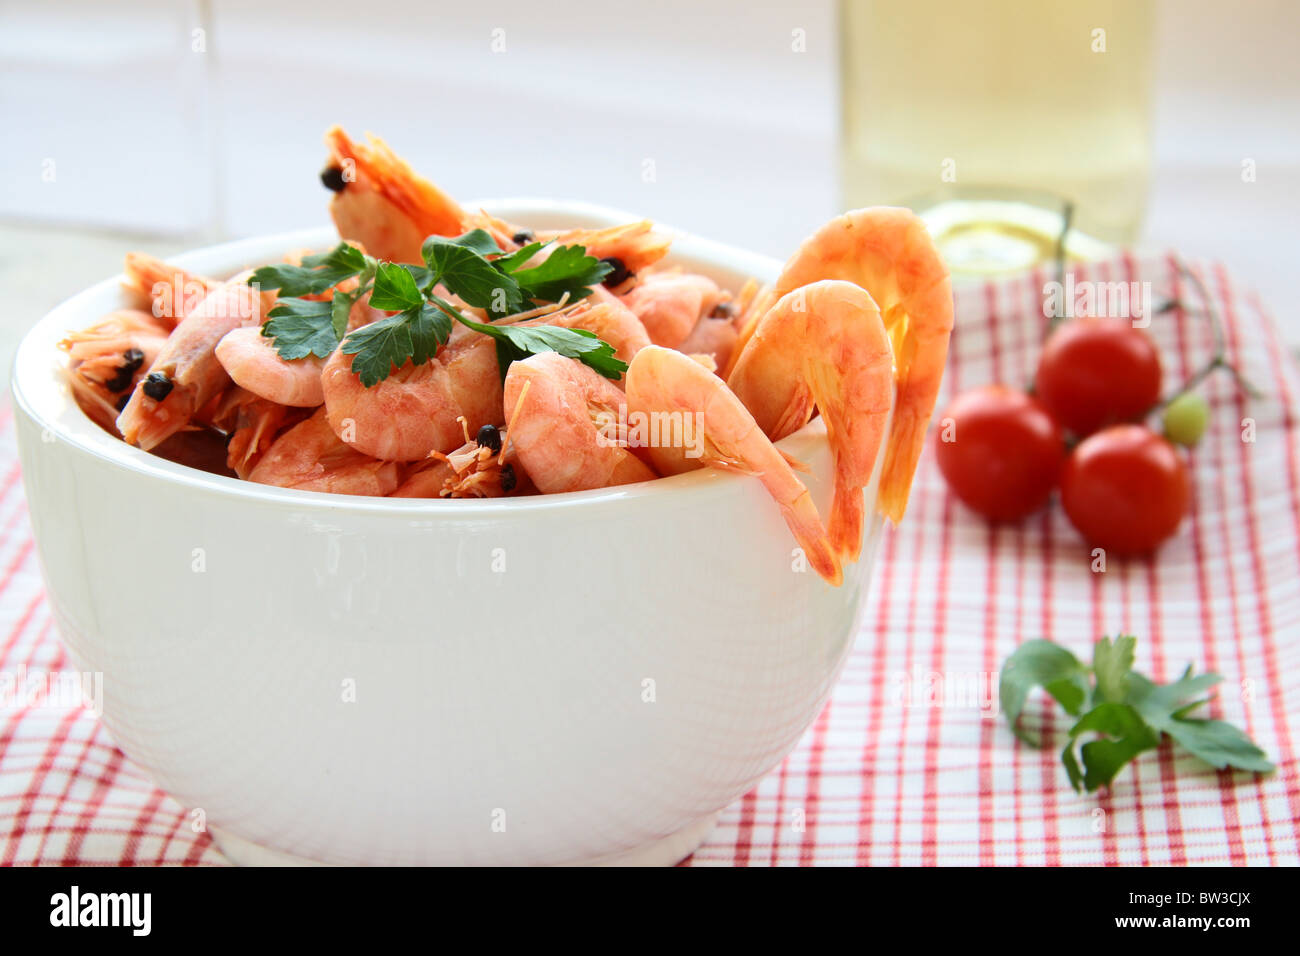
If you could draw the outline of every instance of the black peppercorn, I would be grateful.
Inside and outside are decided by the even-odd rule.
[[[120,392],[130,386],[135,373],[143,363],[144,353],[135,347],[122,352],[123,363],[116,369],[114,377],[104,384],[110,392]]]
[[[734,308],[730,302],[719,302],[709,313],[709,318],[720,319],[731,319],[734,314]]]
[[[512,240],[516,245],[525,246],[534,240],[534,233],[529,230],[523,230],[513,235]]]
[[[517,479],[512,465],[508,464],[502,467],[501,472],[501,487],[503,491],[507,493],[515,489],[517,483]]]
[[[174,384],[165,372],[149,372],[141,386],[146,395],[155,401],[163,401],[172,391]]]
[[[631,274],[623,260],[617,257],[609,257],[599,260],[604,264],[610,266],[612,270],[602,282],[607,287],[617,287],[627,280]]]
[[[342,191],[346,187],[347,182],[340,167],[331,165],[322,170],[320,174],[320,179],[323,185],[331,191],[337,193]]]
[[[502,443],[500,432],[496,425],[486,424],[479,429],[476,436],[476,442],[479,447],[488,447],[494,454],[500,452]]]

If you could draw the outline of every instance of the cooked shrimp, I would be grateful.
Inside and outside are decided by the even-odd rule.
[[[421,247],[426,237],[432,234],[453,236],[461,234],[467,221],[466,213],[454,200],[416,173],[379,138],[367,135],[368,145],[357,144],[337,125],[327,131],[325,140],[330,152],[330,164],[322,177],[335,194],[330,203],[330,211],[341,238],[360,241],[371,254],[381,259],[418,264],[422,262]]]
[[[149,300],[155,317],[168,320],[168,327],[173,328],[181,321],[212,291],[220,285],[219,281],[193,273],[144,253],[126,253],[124,267],[125,277],[124,286]]]
[[[671,236],[655,231],[652,222],[645,220],[638,222],[596,229],[576,229],[561,231],[537,231],[536,238],[542,241],[552,241],[558,245],[582,245],[590,255],[600,259],[617,259],[627,273],[620,282],[618,275],[612,275],[605,280],[613,286],[621,287],[626,280],[656,263],[667,253],[672,241]]]
[[[289,406],[313,408],[324,403],[324,396],[321,377],[325,361],[313,355],[291,360],[283,359],[276,350],[273,338],[263,335],[260,327],[244,326],[229,331],[218,343],[215,352],[218,360],[235,383],[257,396],[271,402]]]
[[[462,428],[457,419],[464,415],[472,430],[500,420],[502,389],[494,339],[457,326],[447,344],[428,362],[418,366],[408,362],[372,387],[366,388],[351,368],[354,356],[337,350],[325,364],[321,378],[328,421],[340,438],[364,454],[390,461],[418,461],[433,451],[447,452],[462,444]]]
[[[640,349],[651,343],[643,325],[637,317],[615,297],[606,293],[604,297],[594,296],[589,300],[583,300],[573,307],[546,315],[520,324],[542,324],[581,329],[591,332],[614,348],[616,357],[628,363]]]
[[[281,432],[303,420],[310,413],[305,409],[292,407],[265,400],[238,386],[234,386],[224,391],[212,408],[209,424],[228,435],[227,452],[227,466],[242,479],[246,478]]]
[[[108,394],[117,395],[129,390],[139,372],[148,367],[165,342],[170,331],[166,322],[142,310],[119,310],[111,313],[85,330],[68,334],[58,345],[69,354],[71,369],[89,381],[102,386]]]
[[[732,368],[747,344],[755,329],[759,320],[777,300],[772,286],[759,287],[751,278],[737,298],[733,323],[737,330],[737,337],[733,344],[729,362],[722,365],[724,379],[728,377]]]
[[[893,346],[897,392],[895,411],[887,447],[877,508],[897,523],[905,512],[910,486],[941,382],[953,317],[953,301],[948,272],[922,221],[906,208],[876,207],[850,212],[838,217],[813,234],[787,263],[774,289],[778,297],[821,279],[844,279],[865,288],[879,307]]]
[[[711,312],[723,300],[723,293],[711,279],[703,275],[673,272],[647,274],[632,290],[622,297],[624,302],[641,320],[652,343],[670,348],[678,348],[690,335],[702,318]]]
[[[624,446],[617,433],[620,407],[628,403],[621,390],[609,380],[575,360],[548,351],[511,364],[504,383],[504,410],[514,418],[509,433],[520,462],[539,490],[545,494],[585,490],[652,479],[656,474]]]
[[[87,329],[70,334],[57,344],[70,355],[65,374],[74,397],[82,409],[100,426],[111,433],[118,434],[115,421],[129,391],[133,388],[165,343],[168,332],[167,322],[141,310],[122,310],[108,315]]]
[[[509,250],[520,248],[532,239],[531,231],[491,215],[481,208],[477,213],[470,213],[466,215],[461,225],[462,232],[478,229],[482,229],[490,234],[502,249]]]
[[[839,560],[828,539],[810,493],[794,472],[787,460],[760,428],[752,414],[718,376],[680,352],[652,345],[639,352],[627,372],[626,395],[628,411],[647,418],[673,416],[683,442],[670,444],[661,440],[645,449],[660,474],[675,474],[705,466],[754,474],[780,507],[786,522],[811,566],[827,581],[837,586],[843,579]],[[697,432],[687,441],[688,426]]]
[[[275,298],[271,293],[260,294],[246,283],[246,274],[230,280],[212,291],[172,332],[117,420],[117,426],[126,441],[148,450],[185,427],[198,410],[230,384],[230,379],[215,353],[216,344],[230,331],[242,325],[259,325],[266,306]]]
[[[287,488],[343,494],[385,496],[396,489],[400,480],[400,466],[396,463],[376,460],[359,452],[339,440],[325,417],[324,409],[320,409],[315,414],[281,434],[248,475],[248,480]]]
[[[828,537],[839,557],[856,562],[861,549],[864,506],[863,489],[867,486],[883,439],[894,392],[892,352],[880,312],[870,295],[857,285],[839,280],[825,280],[801,287],[782,297],[762,318],[727,382],[771,441],[779,441],[808,422],[815,407],[823,418],[834,460],[835,482]]]
[[[738,337],[738,332],[731,316],[725,313],[716,315],[711,312],[699,321],[689,336],[678,346],[678,350],[686,354],[702,354],[710,356],[717,368],[725,368],[729,365]]]
[[[466,427],[464,445],[449,454],[434,453],[430,458],[408,470],[402,484],[390,497],[424,498],[445,497],[457,498],[474,497],[497,497],[528,494],[535,490],[519,463],[516,452],[508,437],[508,429],[485,426],[472,440]]]

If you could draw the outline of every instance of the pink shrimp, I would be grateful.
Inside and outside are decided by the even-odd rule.
[[[863,489],[868,485],[884,435],[894,391],[891,345],[879,311],[869,294],[852,283],[827,279],[801,287],[782,297],[762,318],[728,380],[729,387],[745,405],[767,437],[776,442],[808,423],[815,407],[824,420],[835,466],[834,494],[828,533],[830,545],[841,558],[856,562],[861,549],[864,512]]]
[[[313,355],[291,360],[283,359],[276,350],[273,338],[263,335],[261,327],[243,326],[230,331],[218,342],[215,351],[218,360],[236,384],[263,399],[283,405],[312,408],[323,404],[322,372],[325,361]]]
[[[659,474],[676,474],[706,466],[756,475],[780,508],[786,522],[810,564],[824,579],[836,586],[843,580],[838,556],[828,540],[814,501],[783,455],[765,435],[747,408],[723,381],[699,363],[677,351],[652,345],[639,352],[627,372],[626,399],[630,418],[633,413],[647,420],[668,415],[680,423],[681,444],[657,443],[645,449]]]
[[[843,279],[864,287],[879,307],[893,346],[898,394],[880,486],[879,510],[897,523],[905,512],[911,483],[940,386],[953,319],[953,300],[948,272],[922,221],[906,208],[876,207],[847,212],[828,223],[807,239],[787,263],[774,289],[777,297],[821,279]]]
[[[653,344],[676,349],[685,341],[703,317],[709,314],[723,299],[723,293],[711,279],[703,275],[672,272],[648,274],[629,292],[622,297],[626,305],[641,319]]]
[[[186,426],[197,411],[230,384],[230,379],[215,354],[216,345],[229,331],[242,325],[260,325],[262,316],[274,297],[271,293],[260,293],[246,283],[247,274],[236,277],[216,288],[189,313],[172,332],[117,420],[117,426],[126,441],[149,450]]]
[[[397,463],[377,460],[359,452],[339,440],[325,417],[324,409],[320,409],[315,414],[281,434],[247,476],[248,480],[287,488],[343,494],[385,496],[396,490],[400,482],[400,467]]]
[[[495,452],[491,444],[481,444],[477,438],[471,439],[466,428],[465,442],[461,447],[447,454],[435,453],[428,459],[407,470],[403,483],[390,497],[423,498],[446,497],[450,498],[519,496],[531,493],[536,490],[520,465],[506,428],[498,428],[491,435],[499,446]]]
[[[620,408],[627,400],[615,384],[577,361],[547,351],[511,364],[505,379],[504,410],[515,417],[509,433],[519,459],[534,484],[544,494],[584,490],[653,479],[656,474],[624,446],[616,432]]]
[[[69,334],[58,346],[69,354],[68,379],[78,403],[87,414],[107,431],[118,434],[115,423],[120,404],[135,386],[165,344],[170,328],[169,323],[141,310],[122,310],[111,313],[85,330]]]
[[[351,367],[355,357],[338,349],[325,364],[322,374],[324,401],[329,423],[341,439],[367,455],[391,461],[418,461],[433,451],[447,452],[462,444],[462,428],[457,419],[464,415],[472,430],[498,421],[501,413],[501,382],[494,340],[458,325],[447,343],[433,360],[417,366],[409,361],[372,387],[366,388]]]
[[[739,335],[731,316],[726,314],[718,315],[710,313],[699,321],[689,336],[678,345],[678,350],[686,354],[700,354],[707,355],[714,361],[716,368],[724,368],[728,366]]]
[[[607,343],[614,347],[616,357],[628,363],[640,349],[651,343],[644,327],[638,318],[614,296],[607,293],[603,297],[598,294],[572,307],[529,320],[522,324],[553,325],[566,328],[576,328],[591,332]]]

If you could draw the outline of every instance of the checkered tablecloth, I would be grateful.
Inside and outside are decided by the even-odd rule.
[[[1300,784],[1294,743],[1300,724],[1300,375],[1255,296],[1235,288],[1225,269],[1197,267],[1226,323],[1228,352],[1263,395],[1248,399],[1223,375],[1204,387],[1213,412],[1210,431],[1191,457],[1196,506],[1156,561],[1110,561],[1104,573],[1091,570],[1090,554],[1056,506],[1016,527],[992,529],[949,498],[928,453],[921,463],[906,520],[883,540],[864,625],[832,700],[791,757],[722,815],[718,828],[688,862],[697,865],[830,864],[1300,864]],[[1017,742],[996,710],[996,674],[1003,659],[1024,639],[1045,635],[1086,658],[1099,634],[1137,634],[1138,668],[1159,681],[1174,678],[1189,661],[1226,677],[1211,713],[1245,727],[1279,767],[1269,776],[1215,771],[1167,745],[1122,772],[1109,792],[1079,796],[1070,789],[1058,755],[1064,721],[1044,707],[1029,714],[1057,744],[1040,752]],[[90,711],[0,704],[0,864],[224,864],[206,833],[194,833],[188,815],[114,748]],[[12,417],[4,411],[0,429],[0,675],[54,671],[68,665],[44,599],[13,444]],[[944,394],[991,381],[1026,383],[1031,377],[1041,338],[1043,274],[961,289]],[[1189,306],[1155,317],[1149,330],[1161,346],[1168,383],[1179,381],[1211,353],[1210,331],[1193,288],[1179,277],[1174,258],[1124,259],[1077,268],[1075,282],[1150,281],[1157,302],[1168,296]]]

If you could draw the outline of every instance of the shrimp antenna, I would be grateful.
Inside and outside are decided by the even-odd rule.
[[[513,434],[513,429],[524,400],[531,385],[531,380],[525,379],[506,427],[506,432],[507,440],[509,440],[509,436]],[[500,452],[498,456],[498,466],[503,464],[506,451],[506,441],[503,441]]]

